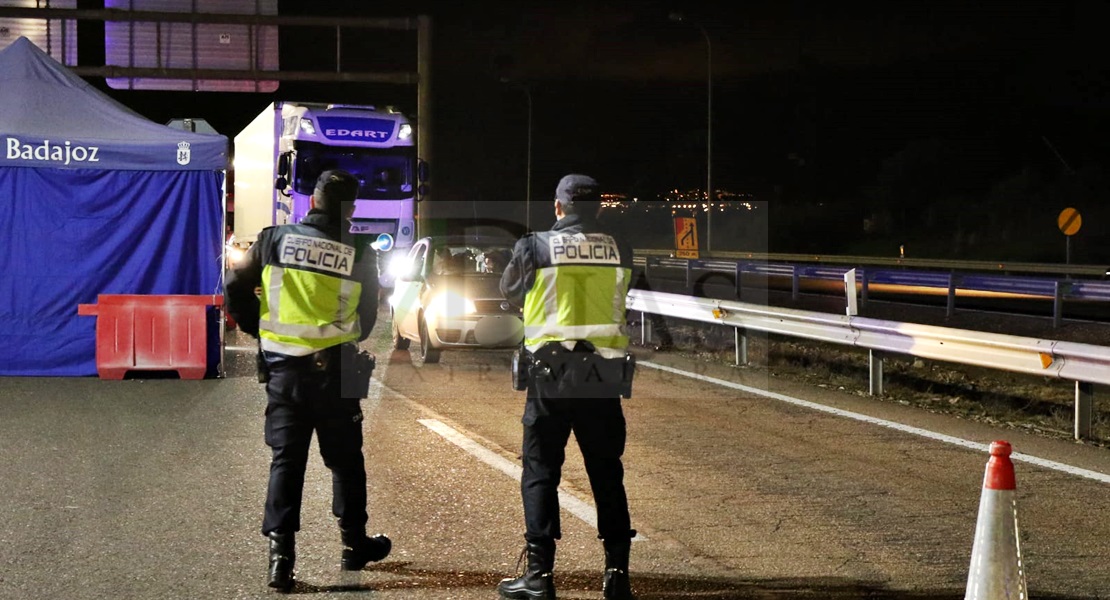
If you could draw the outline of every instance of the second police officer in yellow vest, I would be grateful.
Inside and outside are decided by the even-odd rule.
[[[628,396],[632,376],[625,322],[625,301],[632,270],[632,249],[597,225],[601,202],[597,181],[589,176],[574,174],[563,177],[557,186],[554,210],[558,220],[550,231],[528,234],[518,241],[500,283],[506,299],[523,309],[525,329],[524,364],[527,395],[523,418],[522,479],[527,566],[522,576],[500,582],[500,596],[511,599],[555,599],[553,575],[556,542],[561,536],[558,490],[566,445],[572,430],[580,447],[597,508],[598,531],[605,553],[604,597],[609,600],[631,600],[628,567],[630,542],[636,533],[631,526],[621,458],[625,448],[626,426],[619,396]]]

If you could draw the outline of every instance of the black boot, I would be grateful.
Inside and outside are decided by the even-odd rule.
[[[385,558],[391,552],[391,541],[387,536],[380,534],[368,538],[364,530],[352,531],[343,530],[341,534],[344,547],[341,559],[341,570],[356,571],[361,570],[370,562],[376,562]]]
[[[630,548],[630,539],[603,541],[605,556],[605,571],[603,581],[603,597],[607,600],[634,600],[630,587],[628,568]]]
[[[268,535],[269,541],[269,555],[268,586],[283,592],[287,592],[291,590],[294,584],[295,544],[295,538],[293,533],[272,532]]]
[[[502,598],[516,600],[556,600],[553,575],[555,548],[554,540],[546,543],[527,543],[521,559],[527,554],[527,570],[520,577],[513,579],[507,578],[502,580],[498,586],[498,590]]]

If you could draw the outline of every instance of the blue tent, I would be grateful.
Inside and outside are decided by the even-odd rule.
[[[227,137],[186,132],[149,121],[96,89],[22,37],[0,52],[0,229],[0,375],[74,376],[95,374],[95,318],[77,316],[77,304],[96,302],[97,294],[220,294],[223,235],[223,183],[228,161]]]

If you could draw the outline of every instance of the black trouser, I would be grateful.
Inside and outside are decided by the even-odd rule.
[[[305,474],[312,433],[316,431],[319,449],[324,463],[332,472],[333,490],[332,509],[342,529],[361,531],[367,523],[366,477],[362,450],[363,440],[361,408],[358,399],[340,399],[340,376],[338,367],[326,372],[312,370],[311,361],[307,357],[271,364],[265,424],[265,441],[273,451],[262,532],[265,536],[274,531],[294,532],[300,529],[300,513]]]
[[[631,529],[627,498],[623,482],[623,466],[621,461],[626,439],[626,425],[619,398],[581,399],[543,397],[534,384],[529,386],[523,420],[523,471],[521,485],[526,527],[526,540],[535,543],[544,543],[561,537],[560,515],[557,490],[569,435],[573,431],[581,451],[597,508],[599,538],[607,540],[628,540],[636,534]]]

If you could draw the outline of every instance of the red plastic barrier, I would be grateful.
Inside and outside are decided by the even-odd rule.
[[[127,371],[136,370],[161,371],[176,371],[182,379],[203,379],[207,370],[207,307],[223,305],[223,295],[116,295],[98,294],[97,304],[79,304],[78,315],[98,316],[96,327],[96,359],[98,374],[101,379],[123,379]]]

